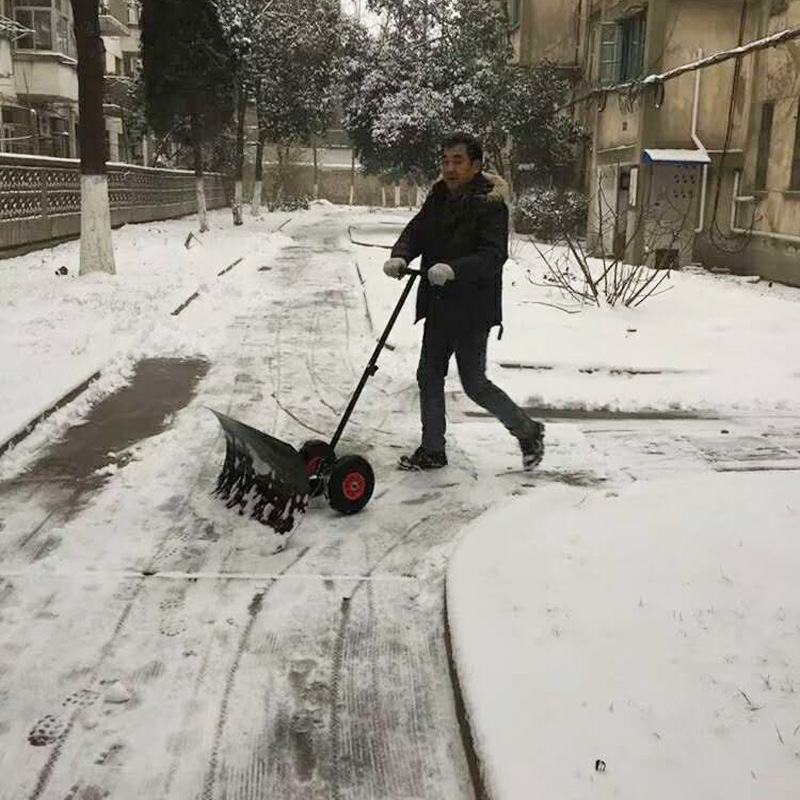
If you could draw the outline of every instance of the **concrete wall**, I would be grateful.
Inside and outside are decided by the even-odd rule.
[[[734,61],[700,71],[697,135],[712,157],[702,233],[696,236],[702,171],[699,167],[684,168],[679,208],[672,216],[686,216],[686,229],[676,249],[708,265],[720,266],[800,285],[799,243],[760,236],[759,232],[800,238],[800,191],[792,191],[790,180],[800,99],[800,41],[742,59],[738,84],[733,91]],[[643,148],[697,148],[691,136],[696,74],[692,72],[666,84],[661,108],[656,107],[651,89],[624,103],[614,94],[587,114],[594,138],[593,163],[589,174],[590,192],[597,193],[601,180],[606,194],[613,185],[608,169],[619,172],[639,165],[639,189],[643,204],[661,195],[670,184],[669,169],[641,164]],[[645,73],[663,72],[695,60],[701,47],[705,56],[739,45],[742,3],[734,0],[649,0]],[[800,0],[775,3],[770,0],[748,0],[743,39],[746,43],[780,30],[800,26]],[[775,108],[766,191],[754,191],[762,101],[774,100]],[[591,0],[593,37],[591,78],[596,82],[600,23],[631,10],[631,1]],[[741,195],[756,195],[758,204],[738,204],[737,223],[740,228],[753,228],[753,236],[746,237],[730,232],[735,172],[742,170]],[[629,211],[628,227],[641,231],[627,255],[633,262],[647,258],[649,225],[639,225]],[[590,231],[599,227],[597,202],[591,205]],[[727,140],[731,97],[734,101],[731,134]],[[606,198],[608,208],[616,207],[616,198]],[[647,218],[653,211],[641,209]]]
[[[655,121],[647,147],[694,147],[690,133],[696,76],[700,74],[698,133],[707,150],[721,149],[725,143],[735,62],[731,61],[693,73],[688,73],[666,84],[663,105],[651,111]],[[736,47],[739,42],[741,4],[730,0],[668,0],[663,30],[653,30],[652,35],[659,39],[654,52],[664,54],[651,65],[650,72],[664,72],[697,59],[701,48],[704,55]],[[740,149],[745,145],[753,85],[754,59],[743,59],[734,104],[734,133],[728,147]],[[745,43],[759,37],[758,5],[750,2],[744,34]]]
[[[520,63],[535,63],[545,59],[551,60],[560,65],[575,66],[578,61],[578,53],[581,12],[586,0],[522,0],[520,25],[513,33],[512,39],[515,49],[515,55]]]
[[[741,194],[758,197],[758,205],[754,208],[743,205],[738,220],[740,226],[748,227],[753,219],[754,233],[760,232],[800,237],[800,190],[791,188],[790,181],[800,106],[800,41],[796,40],[783,47],[763,52],[754,59],[757,69],[755,102],[748,132],[748,144],[744,167]],[[800,261],[797,257],[800,243],[782,243],[762,239],[758,244],[758,250],[764,261],[764,271],[771,275],[783,274],[788,270],[793,276],[793,282],[800,284]],[[759,191],[754,188],[761,114],[761,103],[771,100],[775,105],[768,166],[766,191]],[[763,35],[791,27],[800,27],[800,0],[789,0],[781,14],[771,14],[768,8],[764,9],[761,21]],[[795,263],[793,267],[784,263],[782,248]]]

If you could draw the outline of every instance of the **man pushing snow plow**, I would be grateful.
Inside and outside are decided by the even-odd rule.
[[[447,466],[444,382],[451,357],[455,354],[461,382],[467,396],[498,419],[519,442],[524,470],[533,470],[544,456],[544,425],[531,419],[486,376],[486,354],[490,329],[502,325],[502,269],[508,257],[508,187],[501,178],[482,173],[482,144],[469,134],[455,133],[442,144],[442,179],[435,184],[419,212],[404,229],[383,268],[388,276],[399,279],[410,276],[331,441],[309,440],[299,449],[215,411],[226,437],[226,457],[215,491],[228,507],[269,527],[281,535],[289,533],[305,514],[309,498],[325,494],[331,506],[340,513],[353,514],[363,509],[372,497],[376,477],[367,459],[357,455],[336,456],[336,447],[368,380],[377,370],[377,361],[417,277],[421,275],[416,304],[416,321],[424,319],[424,335],[417,374],[422,428],[421,444],[412,455],[402,456],[397,466],[404,470],[433,470]],[[407,265],[421,255],[421,270],[410,270]]]

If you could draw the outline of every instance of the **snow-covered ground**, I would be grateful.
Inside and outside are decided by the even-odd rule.
[[[95,695],[118,692],[114,679],[137,691],[129,717],[109,701],[102,726],[74,728],[69,756],[80,765],[80,747],[123,744],[125,769],[90,784],[115,786],[123,797],[198,789],[190,770],[206,758],[235,758],[234,740],[212,733],[218,717],[194,714],[182,687],[210,685],[207,703],[239,704],[232,715],[250,743],[264,734],[246,712],[256,692],[275,680],[286,696],[306,680],[310,697],[267,714],[279,735],[291,717],[292,742],[321,728],[311,696],[320,682],[350,665],[353,706],[330,712],[331,736],[370,709],[418,749],[401,760],[411,796],[457,796],[464,766],[425,771],[423,754],[433,740],[452,753],[450,712],[436,694],[433,722],[398,715],[407,678],[423,698],[421,680],[440,681],[437,629],[419,629],[418,651],[403,640],[437,606],[433,594],[460,526],[469,524],[449,568],[449,614],[459,674],[489,785],[497,797],[715,797],[784,797],[783,788],[800,784],[800,710],[794,690],[800,677],[800,611],[791,577],[798,569],[797,471],[715,475],[716,470],[791,468],[800,461],[800,291],[702,274],[674,274],[670,291],[636,309],[559,311],[563,298],[543,284],[544,266],[532,245],[517,241],[505,273],[505,336],[491,341],[489,373],[515,399],[549,414],[547,459],[534,477],[505,474],[519,462],[515,443],[497,423],[475,414],[452,373],[448,383],[450,467],[434,476],[397,474],[391,467],[399,452],[418,444],[415,372],[421,329],[413,324],[413,298],[404,309],[343,442],[370,457],[379,478],[376,496],[364,514],[345,520],[317,508],[281,555],[206,497],[220,453],[216,424],[202,406],[215,405],[296,444],[309,435],[303,424],[331,432],[402,287],[380,271],[386,250],[349,243],[391,244],[410,215],[406,210],[344,209],[321,204],[304,213],[270,215],[234,229],[227,211],[212,212],[212,232],[184,247],[194,219],[125,227],[114,234],[118,275],[77,277],[77,242],[0,262],[0,397],[0,443],[98,368],[102,379],[0,459],[0,480],[20,477],[45,445],[83,418],[98,400],[128,382],[142,356],[201,357],[213,364],[196,397],[158,436],[136,446],[132,463],[110,471],[110,482],[75,519],[53,521],[33,500],[0,523],[0,639],[16,665],[0,672],[0,690],[14,697],[12,720],[0,718],[0,740],[32,728],[47,702],[85,683]],[[336,649],[326,632],[340,625],[339,602],[368,585],[358,629],[372,660],[373,696],[362,698],[357,645]],[[390,749],[363,753],[351,742],[363,796],[391,797]],[[297,581],[277,580],[266,619],[248,623],[248,585],[265,586],[298,558]],[[579,410],[695,412],[697,421],[567,418]],[[40,515],[47,540],[32,563],[11,545]],[[99,631],[113,629],[116,612],[127,634],[87,673]],[[175,580],[175,590],[136,583],[137,570],[154,568]],[[238,645],[250,654],[250,624],[258,647],[241,671],[224,672]],[[132,668],[151,647],[165,673]],[[151,743],[154,718],[167,715],[177,722]],[[21,689],[25,670],[46,663],[31,689]],[[157,758],[150,786],[134,770]],[[269,653],[279,678],[256,668]],[[78,627],[54,631],[51,612]],[[176,317],[170,313],[197,291],[201,296]],[[274,642],[302,642],[288,658]],[[203,734],[178,740],[181,722]],[[70,787],[65,759],[55,783]],[[198,673],[186,653],[204,653]],[[220,785],[212,767],[208,797]],[[169,748],[172,766],[153,755]],[[426,647],[434,648],[434,663],[420,658]],[[394,657],[400,641],[408,662]],[[203,577],[185,588],[190,573]]]
[[[667,800],[677,797],[728,800],[795,797],[800,778],[800,472],[693,475],[640,483],[620,492],[594,493],[562,487],[524,498],[481,518],[466,533],[449,566],[448,599],[460,678],[492,798],[611,798]]]

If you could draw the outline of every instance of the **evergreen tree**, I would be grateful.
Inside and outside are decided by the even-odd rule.
[[[556,112],[566,98],[570,88],[551,64],[531,68],[514,65],[505,7],[493,0],[370,0],[371,9],[383,14],[386,22],[379,38],[352,37],[343,76],[345,116],[344,122],[366,171],[396,180],[401,177],[430,181],[438,174],[441,138],[451,130],[467,130],[482,139],[488,166],[515,183],[520,162],[531,165],[534,174],[559,180],[575,157],[577,144],[582,140],[582,132],[572,119]]]
[[[157,134],[169,134],[177,141],[192,148],[194,169],[197,181],[198,212],[201,232],[208,230],[205,195],[203,184],[203,144],[211,140],[228,124],[234,112],[236,62],[222,28],[215,4],[210,0],[143,0],[141,21],[143,71],[148,121]]]

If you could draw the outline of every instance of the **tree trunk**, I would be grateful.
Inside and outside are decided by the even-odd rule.
[[[314,200],[319,200],[319,190],[318,155],[316,143],[316,139],[315,138],[312,145],[313,153],[313,192]]]
[[[81,238],[79,275],[99,271],[116,274],[111,233],[111,224],[107,177],[105,169],[105,121],[103,113],[104,73],[104,45],[100,34],[99,13],[99,0],[71,0],[78,55],[78,71],[81,165]]]
[[[243,225],[242,207],[243,197],[243,182],[245,139],[245,122],[247,103],[246,91],[241,81],[238,88],[237,121],[235,192],[232,209],[234,226]]]
[[[255,164],[255,176],[251,210],[252,216],[259,217],[261,214],[261,202],[263,187],[263,163],[264,139],[259,135],[256,151]]]
[[[196,190],[199,227],[200,233],[208,232],[209,228],[206,201],[204,187],[204,180],[202,150],[202,145],[197,115],[192,112],[191,119],[192,141],[194,164],[194,169],[196,180]]]
[[[284,153],[281,142],[277,141],[275,145],[276,149],[277,163],[277,172],[273,188],[273,207],[276,205],[282,196],[283,189],[284,169]]]
[[[349,204],[351,207],[354,203],[355,195],[355,150],[351,150],[351,181],[349,199]]]

